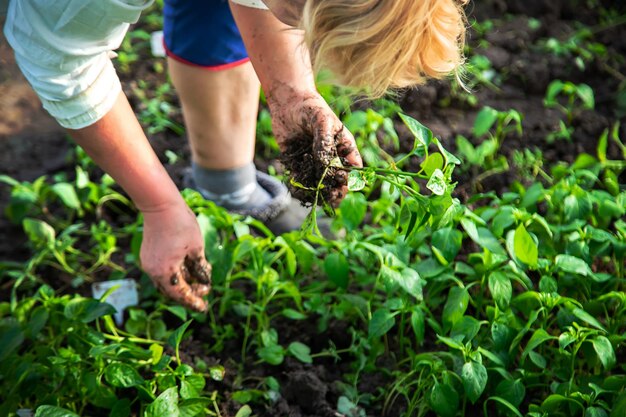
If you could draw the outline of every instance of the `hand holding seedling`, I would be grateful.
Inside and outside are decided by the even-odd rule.
[[[151,278],[154,284],[164,295],[189,308],[196,311],[206,311],[209,305],[201,298],[208,294],[211,288],[211,266],[207,262],[204,255],[204,243],[195,217],[189,208],[183,203],[174,206],[152,211],[144,211],[144,229],[143,240],[140,254],[142,268]]]
[[[362,167],[362,160],[355,142],[354,138],[318,93],[303,93],[292,91],[278,99],[268,96],[268,103],[273,116],[273,129],[279,146],[283,154],[282,160],[295,182],[315,189],[321,182],[323,199],[336,207],[347,193],[347,171],[340,169],[344,167]],[[292,194],[304,202],[312,202],[309,190],[292,186]]]

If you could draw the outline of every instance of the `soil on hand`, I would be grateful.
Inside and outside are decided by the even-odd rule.
[[[343,185],[342,180],[341,170],[331,165],[331,161],[339,160],[336,147],[321,150],[316,153],[314,149],[314,138],[310,136],[299,136],[289,138],[285,143],[285,149],[279,159],[289,174],[287,185],[293,197],[297,199],[308,207],[316,203],[316,196],[319,190],[318,206],[325,202],[331,202],[333,198],[332,191]]]

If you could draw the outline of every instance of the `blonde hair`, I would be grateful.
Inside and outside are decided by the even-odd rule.
[[[306,0],[300,24],[305,33],[305,42],[309,50],[315,70],[329,69],[338,82],[347,86],[367,88],[369,95],[376,97],[383,95],[389,88],[401,88],[424,83],[427,78],[442,78],[451,73],[457,71],[463,62],[463,47],[465,39],[465,18],[461,7],[466,0],[375,0]]]

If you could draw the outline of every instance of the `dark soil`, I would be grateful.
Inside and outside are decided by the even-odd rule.
[[[324,201],[330,202],[332,196],[332,190],[346,183],[341,181],[343,177],[337,167],[324,165],[321,161],[330,161],[337,160],[338,156],[336,146],[329,150],[323,149],[324,155],[315,155],[313,145],[315,140],[311,137],[292,137],[285,141],[285,150],[279,158],[289,176],[287,185],[293,197],[301,201],[304,205],[309,206],[315,204],[319,188],[318,205],[322,205]]]
[[[589,8],[584,1],[568,0],[487,0],[470,3],[467,9],[470,22],[492,19],[495,26],[484,37],[474,30],[470,31],[468,42],[474,53],[484,55],[501,78],[494,89],[479,85],[473,89],[480,105],[473,107],[447,82],[434,82],[405,92],[399,97],[402,110],[433,130],[449,149],[454,151],[456,135],[464,135],[477,145],[481,139],[472,137],[471,132],[476,114],[486,105],[501,110],[515,109],[524,115],[522,136],[506,136],[500,152],[510,161],[510,171],[478,181],[470,170],[457,175],[457,195],[463,199],[475,191],[506,191],[514,181],[529,181],[511,161],[515,151],[527,149],[542,152],[545,170],[559,161],[571,162],[582,152],[595,155],[598,137],[618,122],[622,138],[626,138],[626,111],[620,104],[619,96],[626,88],[626,25],[603,25],[603,18],[596,8]],[[25,181],[62,171],[70,173],[74,170],[68,155],[71,145],[64,132],[44,111],[18,70],[6,42],[0,35],[0,173]],[[227,397],[236,390],[253,387],[250,383],[243,387],[235,376],[242,371],[249,377],[274,376],[282,386],[280,400],[255,415],[278,417],[333,417],[340,391],[337,386],[350,372],[350,355],[338,363],[328,359],[315,359],[315,365],[305,365],[289,358],[280,366],[238,364],[242,340],[235,340],[219,354],[207,355],[206,341],[212,336],[198,325],[195,340],[186,340],[181,350],[184,360],[193,364],[197,357],[209,364],[222,363],[227,370],[226,379],[213,386]],[[543,100],[547,86],[555,79],[590,84],[596,95],[596,109],[576,113],[573,123],[574,132],[571,141],[557,140],[549,144],[546,137],[556,130],[563,115],[557,110],[544,108]],[[606,46],[607,53],[585,63],[584,69],[575,65],[573,56],[552,54],[541,48],[542,41],[551,37],[564,42],[578,29],[577,20],[595,29],[593,40]],[[340,322],[334,323],[325,331],[319,333],[315,323],[295,326],[289,321],[274,324],[283,338],[279,341],[284,345],[295,339],[307,343],[315,353],[327,348],[331,342],[341,349],[350,345],[348,328]],[[316,190],[325,168],[315,163],[312,138],[300,139],[291,142],[280,160],[295,182]],[[182,173],[189,163],[189,147],[184,139],[169,131],[150,136],[151,143],[177,184],[182,185]],[[30,256],[21,227],[0,216],[0,261],[24,261]],[[154,72],[152,58],[145,56],[130,73],[122,75],[125,90],[134,106],[139,108],[141,101],[132,93],[139,79],[161,82],[166,75]],[[360,394],[373,394],[390,382],[381,374],[363,373],[358,387]],[[322,198],[328,200],[330,190],[338,185],[336,168],[330,167],[323,181]],[[401,151],[409,151],[414,141],[406,128],[399,121],[396,126],[401,139]],[[311,205],[315,200],[315,192],[292,186],[291,190],[295,197]],[[0,183],[0,208],[4,210],[9,198],[9,187]],[[68,277],[51,276],[50,280],[69,292]],[[226,403],[222,412],[223,417],[234,416],[237,409],[235,403]],[[400,415],[403,409],[402,399],[385,415],[392,417]],[[610,142],[608,157],[614,159],[623,159],[616,146]],[[181,157],[175,164],[167,163],[166,150],[173,151]],[[602,1],[605,7],[611,3],[623,15],[626,11],[626,3]],[[274,165],[279,172],[284,168],[276,161],[258,161],[258,166]],[[382,416],[381,410],[367,410],[369,416]],[[231,318],[235,329],[240,328],[236,318]]]

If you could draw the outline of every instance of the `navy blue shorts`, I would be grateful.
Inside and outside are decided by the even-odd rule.
[[[219,70],[231,68],[249,61],[248,55],[229,7],[228,0],[164,0],[164,44],[168,56],[186,64],[198,66],[212,70]]]

